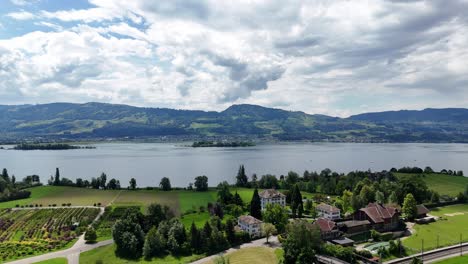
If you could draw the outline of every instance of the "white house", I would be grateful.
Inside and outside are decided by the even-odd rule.
[[[316,208],[318,217],[326,218],[327,219],[332,220],[336,220],[341,218],[340,213],[340,209],[334,206],[323,203],[320,203]]]
[[[254,237],[258,237],[261,236],[262,228],[261,229],[262,222],[263,221],[259,220],[252,216],[248,215],[244,215],[239,217],[238,218],[238,226],[241,230],[246,232],[250,234],[250,236]]]
[[[267,204],[278,204],[282,206],[286,206],[286,196],[280,192],[274,189],[268,189],[260,192],[259,195],[261,199],[261,209],[265,211]]]

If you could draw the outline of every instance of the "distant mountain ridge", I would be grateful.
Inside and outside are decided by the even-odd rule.
[[[11,140],[58,139],[150,138],[170,138],[191,140],[201,138],[250,138],[272,140],[300,140],[350,142],[468,142],[468,109],[457,108],[391,111],[375,113],[366,113],[344,118],[332,117],[324,115],[313,115],[297,111],[290,111],[247,104],[233,105],[221,112],[140,107],[118,104],[92,103],[83,104],[67,103],[56,103],[33,105],[0,105],[0,140],[5,141]]]

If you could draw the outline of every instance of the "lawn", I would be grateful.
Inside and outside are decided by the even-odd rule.
[[[279,259],[277,259],[283,255],[280,252],[280,250],[275,250],[270,248],[262,247],[250,247],[248,248],[244,248],[228,254],[224,256],[229,260],[229,264],[241,264],[245,263],[254,264],[274,264],[278,263]],[[212,264],[215,262],[211,261],[204,264]]]
[[[93,189],[59,186],[42,186],[38,187],[30,188],[31,194],[30,198],[0,203],[0,208],[11,208],[20,205],[41,204],[44,206],[55,204],[60,205],[63,203],[70,203],[73,205],[93,205],[99,203],[105,205],[112,201],[117,196],[120,191],[114,190],[107,190],[105,191]]]
[[[460,192],[464,192],[466,187],[468,184],[468,177],[439,174],[423,174],[424,176],[423,178],[429,188],[437,192],[442,195],[446,195],[455,196]],[[396,173],[397,176],[402,174]]]
[[[180,211],[179,200],[175,191],[166,192],[157,190],[138,190],[136,191],[122,190],[118,197],[116,199],[113,204],[115,206],[140,206],[143,208],[147,207],[150,203],[156,203],[169,206],[170,208],[174,209],[175,213],[179,215]]]
[[[67,264],[68,262],[69,261],[65,258],[53,258],[55,259],[44,260],[46,261],[35,262],[34,264]]]
[[[198,228],[202,228],[205,224],[208,219],[209,221],[210,216],[208,212],[201,212],[203,213],[198,212],[196,213],[187,214],[182,216],[181,217],[181,221],[184,225],[186,228],[190,228],[190,227],[193,221],[197,227]]]
[[[468,263],[468,256],[458,256],[460,257],[456,257],[443,260],[434,263],[437,264],[463,264]]]
[[[437,208],[432,210],[430,214],[441,217],[437,222],[421,225],[415,225],[416,233],[403,241],[404,246],[410,248],[410,253],[415,253],[420,251],[422,244],[422,240],[424,240],[424,249],[428,250],[444,246],[452,245],[460,242],[460,235],[462,235],[462,239],[464,242],[468,241],[468,216],[468,204],[462,205],[455,205]]]
[[[136,263],[159,264],[165,263],[170,264],[189,263],[201,258],[205,256],[201,255],[195,255],[177,258],[173,256],[168,256],[161,258],[154,258],[148,261],[143,259],[133,260],[129,260],[120,258],[115,255],[115,245],[108,245],[91,250],[80,254],[80,258],[79,262],[82,264],[96,263],[97,261],[101,260],[103,264],[113,264]]]

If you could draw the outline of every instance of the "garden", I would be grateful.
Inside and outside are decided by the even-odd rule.
[[[78,236],[82,233],[86,226],[92,222],[99,212],[99,209],[91,208],[59,208],[55,209],[30,209],[20,210],[4,209],[0,210],[0,260],[4,261],[36,255],[71,246]]]

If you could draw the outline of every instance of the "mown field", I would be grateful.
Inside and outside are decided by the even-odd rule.
[[[441,195],[446,195],[455,196],[461,192],[464,192],[468,183],[468,177],[459,176],[455,176],[442,174],[424,174],[423,178],[429,188],[437,192]],[[401,173],[397,173],[396,176],[401,175]],[[417,173],[412,175],[417,176]]]
[[[55,259],[44,260],[46,261],[35,262],[34,264],[67,264],[68,262],[69,261],[65,258],[53,258]]]
[[[424,240],[424,246],[425,250],[435,249],[437,246],[441,247],[455,244],[460,242],[460,235],[462,235],[462,240],[467,243],[468,239],[468,204],[463,204],[459,205],[455,205],[438,208],[433,209],[430,214],[441,217],[437,222],[421,225],[415,225],[414,230],[415,228],[416,233],[409,237],[403,240],[403,245],[410,248],[411,252],[408,253],[415,253],[421,251],[422,240]]]
[[[468,256],[458,256],[460,257],[456,257],[443,260],[436,262],[433,263],[435,264],[464,264],[468,263]]]
[[[115,255],[115,245],[108,245],[91,250],[80,254],[79,263],[82,264],[96,263],[109,264],[121,264],[136,263],[159,264],[170,264],[189,263],[204,257],[203,255],[195,255],[184,257],[177,258],[171,255],[161,258],[154,258],[151,260],[146,260],[142,258],[136,260],[132,260],[124,259],[120,258]]]
[[[242,264],[246,263],[253,264],[274,264],[278,263],[280,258],[282,258],[282,249],[274,249],[263,247],[251,247],[249,248],[244,248],[231,253],[225,255],[224,257],[228,260],[230,264]],[[215,264],[215,261],[209,261],[203,264]]]
[[[0,210],[0,260],[2,261],[35,255],[71,246],[77,237],[81,232],[99,213],[99,209],[89,208],[62,208],[58,209],[36,209],[18,210],[4,209]]]

